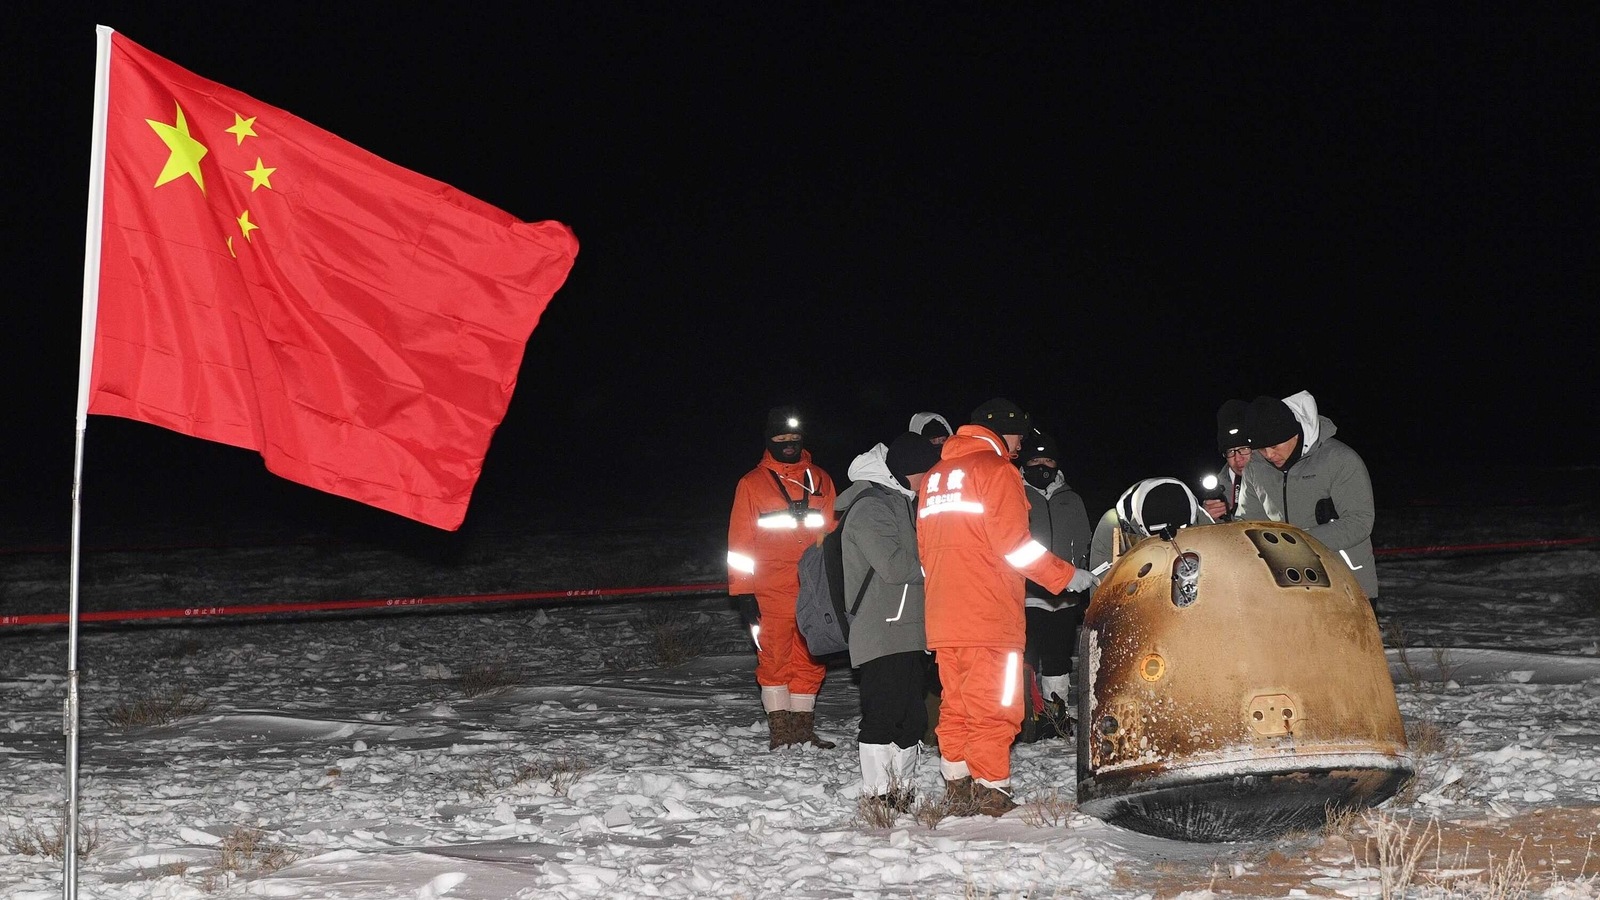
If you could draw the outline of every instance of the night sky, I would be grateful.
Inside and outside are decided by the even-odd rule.
[[[1597,265],[1597,19],[1594,5],[1463,4],[1342,8],[1321,4],[615,4],[595,0],[490,16],[467,4],[397,17],[394,5],[70,4],[6,16],[8,205],[10,417],[5,432],[7,522],[65,527],[70,491],[95,23],[111,26],[155,53],[529,220],[560,219],[583,244],[576,266],[530,340],[516,397],[492,447],[465,530],[570,516],[713,514],[728,507],[736,478],[758,460],[766,408],[793,401],[809,418],[808,446],[841,483],[853,455],[893,436],[922,408],[962,423],[974,405],[998,393],[1017,401],[1064,445],[1064,469],[1097,511],[1134,479],[1167,473],[1192,481],[1215,465],[1214,412],[1223,399],[1308,390],[1371,467],[1380,506],[1415,488],[1404,477],[1490,463],[1592,463]],[[376,533],[407,526],[269,475],[254,454],[103,416],[90,418],[84,492],[86,522],[270,514],[295,529],[339,519]]]

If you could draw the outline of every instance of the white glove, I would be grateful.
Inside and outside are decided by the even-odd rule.
[[[1064,590],[1075,593],[1094,590],[1100,582],[1100,578],[1083,568],[1076,568],[1074,574]]]

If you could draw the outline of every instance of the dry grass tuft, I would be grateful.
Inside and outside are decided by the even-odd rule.
[[[898,819],[899,811],[889,797],[863,794],[857,800],[856,819],[861,827],[869,829],[884,829],[892,827]]]
[[[1035,827],[1059,827],[1064,826],[1076,808],[1075,800],[1061,796],[1057,787],[1052,787],[1048,794],[1029,800],[1023,804],[1020,816],[1025,824]]]
[[[463,696],[470,698],[486,695],[504,688],[522,684],[524,680],[522,669],[500,660],[472,665],[458,678],[458,685]]]
[[[8,830],[0,841],[0,845],[13,855],[46,857],[59,861],[64,860],[65,850],[66,823],[64,814],[61,820],[53,829],[27,821],[22,827]],[[87,857],[98,849],[100,842],[98,826],[80,820],[75,852],[79,858]]]
[[[203,712],[210,704],[181,685],[173,687],[164,693],[130,702],[118,703],[102,716],[105,723],[114,728],[154,726],[169,724],[181,718]]]
[[[884,829],[893,826],[901,813],[913,811],[918,793],[915,784],[898,773],[892,773],[888,781],[886,794],[882,796],[862,794],[857,801],[856,821],[862,827],[872,829]]]
[[[218,849],[219,859],[217,868],[223,872],[247,875],[272,873],[293,862],[297,857],[295,851],[271,840],[259,829],[240,826],[235,828],[225,835]]]
[[[1401,900],[1415,883],[1420,865],[1439,841],[1439,830],[1435,820],[1429,820],[1423,824],[1422,830],[1413,837],[1415,821],[1409,820],[1403,824],[1383,811],[1371,810],[1362,815],[1361,820],[1370,837],[1367,842],[1367,864],[1378,869],[1381,900]]]
[[[699,620],[699,616],[668,606],[646,607],[642,620],[641,630],[647,637],[650,653],[656,665],[663,667],[671,667],[700,656],[705,652],[708,640],[708,631]]]
[[[912,810],[912,817],[918,823],[931,830],[936,828],[947,817],[953,814],[951,803],[945,798],[936,798],[924,795]]]
[[[1321,832],[1324,836],[1347,837],[1366,811],[1362,808],[1342,805],[1330,800],[1325,806],[1325,822]]]
[[[572,787],[584,776],[598,768],[593,761],[573,753],[557,758],[526,763],[513,774],[511,786],[532,782],[547,782],[558,796],[567,796]]]

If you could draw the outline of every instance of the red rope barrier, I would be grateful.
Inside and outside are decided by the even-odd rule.
[[[1542,547],[1565,547],[1596,543],[1600,543],[1600,538],[1592,537],[1576,538],[1450,545],[1437,545],[1402,548],[1379,548],[1374,551],[1376,555],[1425,555],[1442,553],[1530,549]]]
[[[223,605],[139,610],[105,611],[80,613],[79,622],[103,622],[160,619],[190,619],[242,615],[278,615],[286,613],[438,606],[467,604],[541,601],[562,602],[585,598],[637,597],[647,595],[713,594],[727,591],[727,583],[700,584],[630,588],[598,588],[491,594],[393,598],[227,606]],[[1577,546],[1600,543],[1598,537],[1573,538],[1375,549],[1375,555],[1390,556],[1515,550]],[[0,615],[0,626],[45,625],[64,624],[69,620],[66,613]]]
[[[79,622],[97,622],[179,618],[190,619],[222,616],[276,614],[299,612],[438,606],[462,604],[542,601],[568,601],[581,598],[625,597],[652,594],[708,594],[726,591],[727,583],[629,588],[604,588],[470,595],[395,598],[224,606],[226,605],[159,609],[86,612],[79,614]],[[0,626],[65,624],[69,619],[66,613],[0,615]]]

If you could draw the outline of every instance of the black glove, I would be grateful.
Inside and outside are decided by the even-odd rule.
[[[754,594],[741,594],[732,596],[734,604],[740,615],[742,621],[746,628],[759,626],[761,619],[760,607]]]

